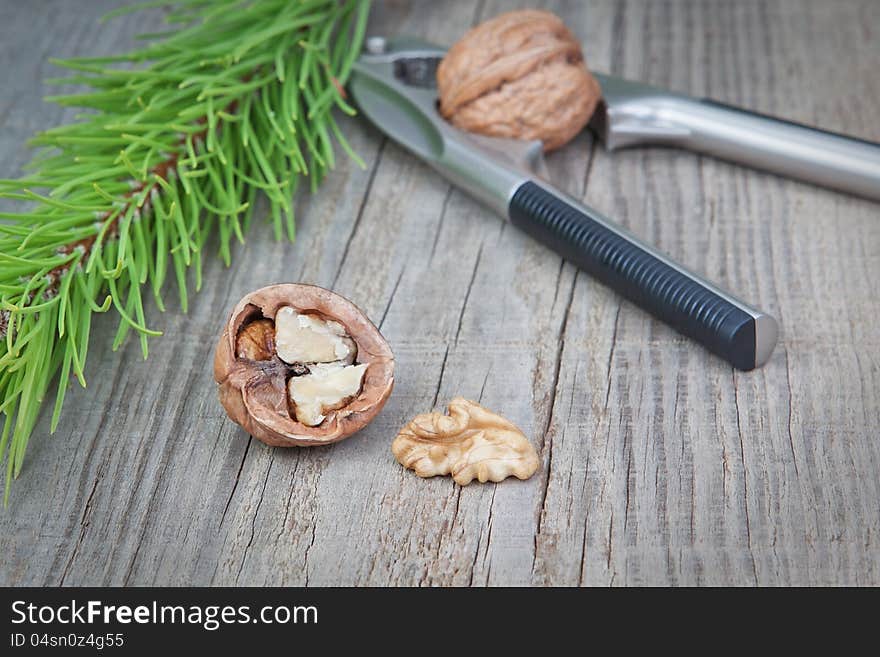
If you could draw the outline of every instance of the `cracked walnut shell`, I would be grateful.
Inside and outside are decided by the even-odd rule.
[[[586,66],[580,44],[560,19],[550,12],[537,10],[519,10],[501,14],[471,29],[448,51],[438,68],[437,79],[441,114],[454,125],[464,130],[490,136],[528,140],[542,140],[545,152],[558,148],[572,139],[589,121],[601,97],[601,88]]]
[[[419,414],[403,428],[392,444],[392,451],[396,459],[405,467],[422,477],[450,474],[458,485],[466,485],[476,478],[482,483],[488,481],[499,482],[511,475],[523,480],[531,477],[538,468],[539,462],[534,448],[521,431],[506,419],[467,399],[456,397],[448,404],[448,416],[441,413]]]
[[[214,362],[214,377],[219,385],[220,400],[230,418],[259,440],[273,446],[303,446],[329,444],[348,437],[368,424],[380,411],[392,390],[394,361],[390,347],[370,320],[351,302],[328,290],[312,285],[280,284],[262,288],[245,296],[233,309],[217,344]]]

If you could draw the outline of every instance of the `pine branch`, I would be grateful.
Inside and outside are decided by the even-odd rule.
[[[313,191],[334,163],[334,142],[359,163],[334,119],[334,109],[354,115],[343,88],[362,42],[370,4],[365,0],[180,0],[146,3],[113,14],[155,5],[172,5],[168,20],[175,28],[160,35],[144,35],[151,43],[126,55],[57,61],[77,74],[51,82],[86,85],[87,92],[51,97],[55,103],[86,108],[76,123],[48,130],[31,140],[42,148],[24,179],[0,181],[0,197],[28,203],[26,211],[0,213],[0,454],[7,458],[4,501],[8,499],[12,479],[20,473],[26,448],[44,401],[57,378],[51,432],[57,428],[66,390],[74,377],[83,387],[92,316],[113,309],[120,319],[112,349],[117,349],[131,330],[138,334],[144,359],[148,353],[148,337],[160,334],[148,328],[142,292],[151,293],[159,310],[164,310],[163,291],[169,268],[176,279],[183,311],[187,310],[188,271],[193,270],[195,291],[201,288],[202,251],[210,234],[218,233],[220,258],[229,265],[232,240],[242,241],[251,221],[257,193],[267,196],[275,238],[295,239],[293,197],[304,175]]]

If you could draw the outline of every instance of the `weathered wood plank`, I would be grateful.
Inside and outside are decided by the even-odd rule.
[[[154,325],[165,331],[143,364],[136,343],[109,354],[114,325],[107,317],[96,324],[87,390],[70,389],[61,430],[51,439],[43,417],[9,509],[0,516],[0,584],[369,584],[373,585],[636,584],[880,584],[878,485],[880,410],[880,304],[872,281],[880,271],[880,226],[875,205],[687,153],[658,149],[606,154],[586,133],[548,161],[555,181],[674,256],[779,317],[784,333],[773,359],[760,372],[738,374],[482,209],[357,118],[344,126],[367,169],[343,161],[316,198],[300,198],[297,243],[277,244],[262,226],[255,226],[229,271],[209,258],[203,289],[184,316],[174,302],[164,315],[149,309]],[[871,30],[880,20],[877,3],[855,0],[828,5],[817,1],[621,3],[604,0],[587,3],[540,2],[563,16],[582,40],[593,67],[879,140],[873,109],[880,103],[880,45]],[[384,412],[362,435],[334,446],[307,450],[271,450],[243,435],[221,412],[211,378],[212,344],[230,306],[250,289],[285,279],[330,286],[359,304],[380,325],[398,357],[397,387]],[[71,115],[41,101],[51,56],[111,53],[128,47],[135,32],[158,28],[161,12],[99,25],[95,19],[115,3],[5,3],[0,6],[0,61],[11,63],[0,93],[0,176],[14,176],[29,156],[22,142],[33,132]],[[397,429],[415,413],[442,406],[456,393],[478,399],[519,423],[540,450],[543,468],[529,481],[459,488],[446,479],[421,480],[396,465],[388,446]],[[474,22],[512,6],[512,2],[380,3],[371,18],[374,33],[408,32],[449,43]]]

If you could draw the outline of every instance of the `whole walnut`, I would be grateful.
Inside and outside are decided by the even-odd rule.
[[[454,125],[465,130],[490,136],[542,141],[545,152],[558,148],[573,138],[589,121],[601,96],[601,88],[586,66],[580,44],[560,19],[552,13],[538,10],[522,10],[503,13],[471,29],[450,49],[438,68],[437,77],[441,114]]]

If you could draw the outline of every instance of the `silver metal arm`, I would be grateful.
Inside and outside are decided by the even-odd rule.
[[[880,200],[880,145],[862,140],[767,116],[708,100],[689,97],[642,84],[597,74],[603,93],[604,103],[590,124],[610,150],[639,144],[662,144],[689,149],[793,178],[840,190],[875,200]]]

